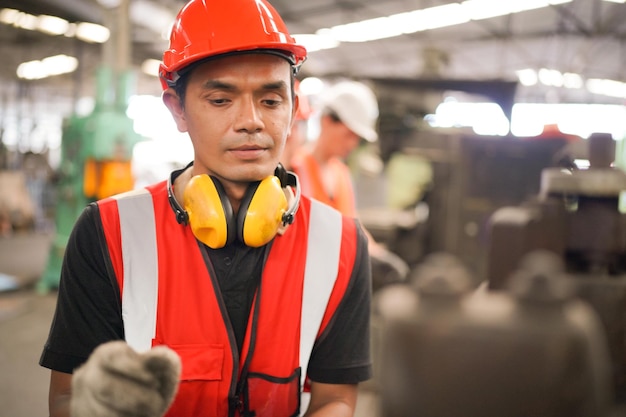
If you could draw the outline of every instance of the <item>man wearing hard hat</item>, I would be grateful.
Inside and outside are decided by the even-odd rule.
[[[362,139],[371,142],[377,141],[376,125],[379,114],[377,99],[373,91],[363,83],[352,81],[343,81],[332,86],[320,97],[321,105],[318,137],[312,141],[310,148],[304,147],[292,160],[293,168],[299,177],[303,193],[327,204],[352,217],[356,217],[355,198],[350,170],[344,161],[352,151],[356,149]]]
[[[75,225],[65,253],[56,312],[39,364],[51,369],[49,399],[50,417],[226,417],[353,416],[359,382],[370,378],[369,325],[371,286],[367,239],[358,222],[328,206],[301,195],[297,177],[278,163],[299,104],[293,88],[297,70],[306,57],[306,50],[289,35],[279,15],[266,0],[192,0],[183,7],[175,20],[160,72],[164,101],[181,132],[187,132],[194,148],[193,161],[157,184],[90,204]]]
[[[347,216],[355,218],[358,216],[356,208],[355,195],[350,169],[345,162],[346,158],[357,148],[362,140],[373,142],[379,138],[376,129],[379,112],[377,98],[372,89],[363,83],[355,81],[342,81],[330,87],[320,98],[319,134],[317,138],[301,148],[291,160],[293,169],[299,177],[303,194],[316,199],[335,208]],[[373,261],[391,268],[397,280],[404,280],[409,272],[408,265],[398,256],[375,241],[372,235],[365,231],[369,241],[369,251]],[[376,275],[374,281],[376,285]]]

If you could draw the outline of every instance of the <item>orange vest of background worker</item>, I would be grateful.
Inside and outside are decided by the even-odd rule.
[[[360,82],[346,81],[334,85],[320,98],[322,103],[318,138],[307,146],[302,147],[291,162],[292,168],[299,177],[303,194],[323,202],[352,217],[356,217],[355,197],[350,170],[344,161],[352,151],[356,149],[362,139],[372,142],[379,138],[375,129],[379,112],[376,96],[370,88]]]
[[[294,159],[292,163],[294,171],[297,173],[301,182],[304,194],[333,207],[349,217],[357,217],[355,202],[355,198],[352,181],[351,174],[346,164],[338,158],[330,158],[324,165],[324,169],[311,153],[307,152],[301,152]],[[325,177],[332,179],[329,185],[325,185]]]

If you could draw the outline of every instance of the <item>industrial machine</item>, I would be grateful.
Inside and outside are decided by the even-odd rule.
[[[608,351],[602,335],[602,327],[593,309],[573,296],[568,287],[557,256],[547,252],[533,252],[527,256],[508,287],[510,291],[498,294],[490,292],[473,292],[471,275],[456,257],[448,254],[434,254],[429,256],[418,270],[411,287],[403,290],[409,294],[399,297],[397,288],[391,298],[382,291],[377,308],[386,319],[380,367],[381,417],[444,417],[460,415],[467,417],[524,417],[531,416],[554,417],[607,417],[611,411],[611,401]]]
[[[589,166],[585,170],[564,147],[556,160],[560,165],[542,169],[539,192],[519,204],[500,207],[493,211],[487,223],[487,247],[484,274],[478,276],[459,256],[430,254],[411,277],[412,286],[387,287],[376,295],[374,336],[375,364],[381,397],[381,416],[390,417],[463,415],[468,416],[576,416],[623,417],[626,413],[626,216],[619,209],[620,197],[626,189],[626,173],[615,166],[615,143],[610,135],[596,133],[584,142]]]
[[[51,249],[46,269],[37,287],[42,293],[58,286],[65,247],[74,223],[86,205],[93,201],[133,189],[134,183],[131,167],[133,146],[142,139],[134,130],[132,120],[125,114],[136,82],[131,63],[131,43],[129,13],[130,0],[121,0],[116,7],[102,9],[103,17],[111,35],[109,41],[104,43],[102,51],[103,63],[96,72],[95,105],[92,113],[86,116],[72,115],[64,122],[61,150],[61,158],[57,186],[57,202],[55,215],[56,233]]]
[[[38,284],[38,288],[42,293],[58,287],[62,261],[69,235],[78,216],[90,202],[122,192],[131,190],[134,186],[131,164],[133,146],[142,138],[133,130],[133,121],[125,114],[134,81],[132,71],[117,75],[109,67],[101,67],[97,74],[97,95],[93,112],[86,116],[73,115],[66,120],[63,129],[61,162],[57,182],[57,201],[55,215],[56,234],[52,244],[46,269]],[[117,94],[111,94],[111,88],[114,84],[118,86]]]
[[[603,322],[612,357],[612,370],[616,401],[620,404],[626,404],[626,215],[620,211],[620,196],[626,189],[626,172],[613,166],[615,158],[615,143],[610,134],[594,134],[587,140],[589,169],[577,169],[552,168],[543,170],[539,195],[519,206],[502,208],[494,213],[491,222],[491,235],[488,268],[488,287],[493,290],[503,289],[516,266],[524,255],[536,249],[545,249],[557,254],[563,261],[574,285],[576,295],[594,307]]]

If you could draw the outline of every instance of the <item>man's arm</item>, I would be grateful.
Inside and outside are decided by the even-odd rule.
[[[321,417],[325,416],[340,417],[353,417],[356,405],[358,388],[356,384],[330,384],[311,382],[311,400],[307,411],[304,417]]]
[[[49,400],[49,405],[50,417],[70,417],[69,405],[71,396],[71,386],[72,374],[70,374],[52,370],[51,375],[48,402]]]

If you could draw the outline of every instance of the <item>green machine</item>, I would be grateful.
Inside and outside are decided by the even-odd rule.
[[[130,93],[135,82],[134,74],[129,71],[120,74],[107,67],[101,67],[97,72],[96,101],[92,113],[86,116],[72,115],[64,121],[61,149],[61,159],[56,186],[57,199],[55,217],[56,234],[52,243],[46,268],[38,284],[38,291],[42,294],[58,287],[63,257],[69,236],[75,222],[85,207],[93,201],[132,189],[134,185],[131,167],[132,154],[134,145],[142,139],[133,129],[133,121],[126,114]],[[117,85],[117,92],[111,89],[111,85]]]

